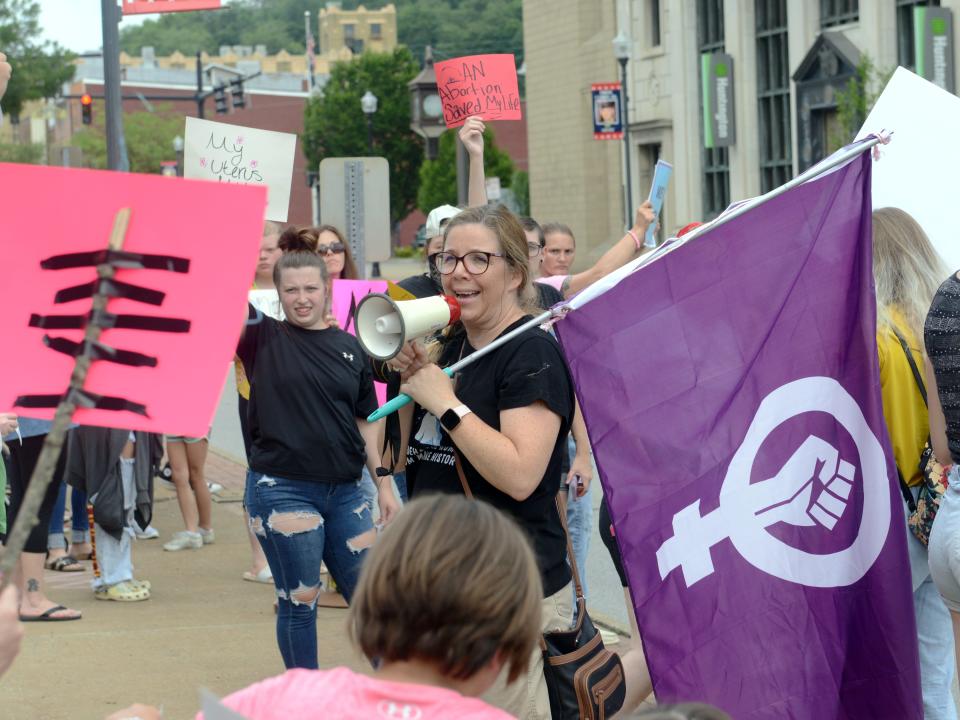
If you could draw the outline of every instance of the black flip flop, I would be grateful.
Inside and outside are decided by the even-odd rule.
[[[65,606],[57,605],[36,616],[28,616],[20,615],[20,622],[57,622],[70,621],[82,619],[82,616],[56,617],[52,617],[55,612],[69,610]]]
[[[75,572],[83,572],[86,568],[77,559],[68,555],[44,562],[44,567],[49,570],[72,573]]]

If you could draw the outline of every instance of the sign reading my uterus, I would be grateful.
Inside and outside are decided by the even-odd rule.
[[[297,135],[209,121],[188,117],[186,123],[184,153],[184,177],[242,184],[261,185],[268,187],[268,198],[265,218],[284,223],[287,219]]]
[[[712,497],[698,500],[677,512],[672,519],[673,536],[664,541],[655,554],[661,577],[665,579],[673,570],[681,569],[687,588],[717,571],[712,560],[712,547],[729,538],[739,555],[752,566],[780,579],[812,587],[839,587],[853,584],[870,569],[885,544],[891,514],[884,451],[853,397],[833,378],[808,377],[785,384],[770,393],[761,402],[743,440],[729,464],[719,495],[720,506],[702,515],[701,502],[712,503]],[[751,483],[754,466],[767,441],[782,425],[799,423],[800,430],[811,413],[831,417],[852,439],[852,448],[839,449],[812,430],[801,432],[805,439],[787,450],[787,459],[771,477]],[[845,515],[860,512],[860,523],[853,543],[832,552],[812,552],[820,542],[800,549],[771,531],[780,523],[799,528],[812,528],[826,539]],[[860,492],[853,493],[856,483],[861,484]]]

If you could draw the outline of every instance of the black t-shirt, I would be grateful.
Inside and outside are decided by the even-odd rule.
[[[537,294],[537,300],[540,307],[545,310],[564,300],[562,293],[553,286],[540,282],[535,281],[533,284]]]
[[[567,367],[556,340],[541,329],[531,329],[459,372],[456,385],[456,396],[481,419],[496,430],[500,429],[499,411],[528,406],[540,400],[561,417],[561,424],[545,474],[532,494],[523,501],[517,501],[484,480],[461,452],[461,463],[474,496],[512,515],[529,534],[537,557],[546,596],[554,594],[570,581],[570,572],[566,560],[566,541],[554,500],[560,488],[561,455],[566,452],[566,438],[573,415],[573,388]],[[462,486],[455,468],[452,440],[434,416],[417,405],[407,453],[407,482],[412,497],[432,492],[463,493]],[[441,358],[440,366],[447,366],[460,356],[462,347],[464,357],[474,352],[465,338],[451,342]],[[527,317],[508,328],[507,332],[528,319]]]
[[[438,285],[430,275],[424,274],[420,274],[400,280],[397,284],[403,289],[411,293],[417,298],[425,298],[437,295],[442,293],[442,286]]]
[[[252,444],[250,467],[257,472],[291,479],[339,483],[356,481],[360,476],[366,453],[355,419],[367,417],[378,405],[371,375],[369,358],[354,337],[339,329],[308,330],[261,315],[261,320],[248,325],[237,351],[251,384],[248,415]],[[251,306],[250,318],[260,314]]]

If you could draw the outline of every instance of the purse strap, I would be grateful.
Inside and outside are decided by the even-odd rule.
[[[890,327],[897,338],[904,352],[912,372],[915,381],[925,406],[929,405],[924,383],[918,367],[912,353],[906,340],[900,331],[891,324]],[[897,472],[902,494],[911,513],[916,512],[916,502],[900,471],[899,467],[897,467]],[[927,443],[930,443],[929,434]]]
[[[584,599],[580,577],[567,524],[566,503],[562,490],[556,494],[555,503],[566,540],[567,552],[575,586],[576,597],[578,601]],[[464,473],[459,453],[454,448],[455,465],[465,496],[469,499],[475,499]]]

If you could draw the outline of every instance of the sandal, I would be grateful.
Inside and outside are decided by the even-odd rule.
[[[18,615],[21,622],[57,622],[72,621],[81,619],[82,615],[69,616],[63,617],[55,617],[54,613],[68,611],[69,609],[62,605],[56,605],[38,615],[27,616],[22,614]]]
[[[82,572],[87,568],[75,558],[69,555],[67,555],[48,560],[44,563],[44,567],[49,570],[64,572]]]
[[[101,588],[95,591],[95,598],[99,600],[109,600],[121,602],[134,602],[146,600],[150,598],[150,591],[141,584],[134,584],[128,581],[124,581],[105,588]]]
[[[267,584],[273,584],[273,577],[269,566],[266,566],[256,573],[252,573],[248,571],[245,571],[242,576],[243,580],[253,582]]]

